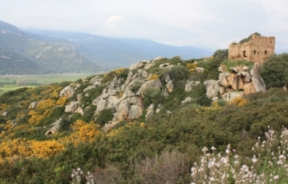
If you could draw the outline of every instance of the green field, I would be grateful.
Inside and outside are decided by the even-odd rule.
[[[75,81],[81,78],[85,78],[92,75],[97,75],[95,74],[88,73],[84,73],[82,74],[56,74],[36,75],[0,75],[0,95],[8,91],[15,90],[19,88],[28,87],[34,87],[51,84],[52,83],[57,83],[67,81]]]

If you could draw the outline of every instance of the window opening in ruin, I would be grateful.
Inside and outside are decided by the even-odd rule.
[[[243,53],[243,57],[248,57],[246,55],[246,51],[244,49]]]
[[[256,50],[254,50],[254,56],[256,54]]]
[[[267,55],[268,52],[265,50],[264,53],[264,55]]]

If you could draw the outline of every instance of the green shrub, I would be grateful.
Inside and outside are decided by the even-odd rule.
[[[91,105],[89,106],[84,109],[84,114],[81,118],[83,121],[88,122],[93,121],[94,119],[94,115],[96,108],[95,106]]]
[[[139,90],[142,84],[139,82],[135,82],[132,86],[131,84],[130,90],[135,93]]]
[[[113,114],[112,109],[104,109],[106,110],[102,110],[97,117],[95,122],[101,126],[104,126],[109,121],[113,119]]]
[[[117,76],[119,77],[117,78],[123,78],[125,81],[127,77],[129,72],[129,69],[125,68],[124,70],[120,72]]]
[[[190,73],[189,72],[187,68],[181,65],[176,66],[172,67],[172,68],[168,73],[170,76],[174,81],[187,80],[188,78]]]
[[[270,56],[267,60],[265,60],[261,68],[261,75],[263,78],[267,87],[269,88],[274,87],[281,87],[286,86],[287,88],[288,80],[288,54],[286,53],[283,54],[275,55]]]
[[[155,88],[149,88],[143,92],[144,98],[144,105],[146,108],[151,104],[153,103],[154,105],[155,106],[159,104],[164,102],[165,98],[161,95],[161,91],[159,89]]]

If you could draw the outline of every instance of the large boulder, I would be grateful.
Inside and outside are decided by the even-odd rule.
[[[146,109],[146,113],[145,118],[150,118],[154,113],[154,104],[150,104],[148,108]]]
[[[191,101],[193,99],[190,97],[186,97],[182,102],[181,100],[181,104],[187,103]]]
[[[61,124],[62,120],[61,118],[59,119],[55,122],[53,123],[51,128],[47,131],[46,131],[45,135],[47,136],[55,133],[59,131],[60,129]]]
[[[74,91],[73,87],[69,85],[70,86],[67,86],[63,89],[61,91],[59,95],[61,97],[65,97],[69,98],[73,96],[74,92]]]
[[[65,106],[65,112],[72,113],[74,113],[80,104],[80,102],[76,101],[72,101],[70,104]]]
[[[94,85],[95,86],[101,86],[101,84],[102,78],[100,76],[96,76],[90,79],[90,83]]]
[[[250,72],[252,77],[252,81],[255,88],[255,91],[258,92],[262,91],[266,91],[266,86],[264,81],[260,73],[260,69],[261,65],[259,63],[255,63],[251,71]]]
[[[167,82],[166,85],[167,91],[170,93],[172,93],[174,89],[173,81],[171,80]]]
[[[208,80],[204,82],[204,83],[206,90],[206,95],[208,98],[212,98],[218,96],[218,95],[220,91],[219,81],[213,80]]]
[[[78,113],[82,115],[83,117],[84,113],[84,112],[82,108],[80,107],[78,107],[75,111],[74,113]]]
[[[93,85],[91,86],[89,86],[84,89],[83,92],[89,91],[89,90],[97,88]]]
[[[224,73],[220,73],[219,76],[219,83],[221,86],[228,87],[230,86],[230,84],[228,80],[229,79],[227,79],[230,74],[226,72],[222,72]]]
[[[101,100],[97,103],[97,108],[95,112],[95,114],[97,114],[103,110],[106,109],[107,100],[103,99],[99,99]]]
[[[247,82],[251,82],[251,76],[249,72],[245,71],[241,72],[239,74],[242,78],[243,76],[244,82],[249,83]]]
[[[152,89],[150,88],[161,90],[162,85],[159,79],[155,80],[151,80],[147,81],[141,85],[140,90],[139,88],[138,93],[142,95],[143,96],[145,95],[143,94],[144,92],[145,91],[148,89]]]
[[[247,95],[253,93],[257,92],[256,91],[253,83],[248,83],[244,85],[244,94]]]
[[[34,109],[36,107],[37,103],[35,100],[34,102],[30,103],[30,104],[28,108],[30,109]]]
[[[129,68],[129,70],[135,70],[142,67],[142,65],[143,67],[145,63],[146,65],[147,61],[140,61],[140,62],[132,64]]]
[[[135,119],[139,118],[142,114],[143,108],[144,110],[143,106],[137,105],[132,105],[130,110],[128,118],[132,120]]]

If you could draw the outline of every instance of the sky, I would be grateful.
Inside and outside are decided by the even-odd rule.
[[[4,21],[23,29],[32,28],[36,29],[61,30],[81,32],[108,37],[117,37],[150,39],[160,43],[179,46],[194,46],[211,49],[210,50],[227,48],[230,43],[235,41],[237,42],[255,32],[261,33],[264,36],[276,36],[276,52],[288,52],[288,0],[176,0],[68,0],[0,0],[0,20]]]

